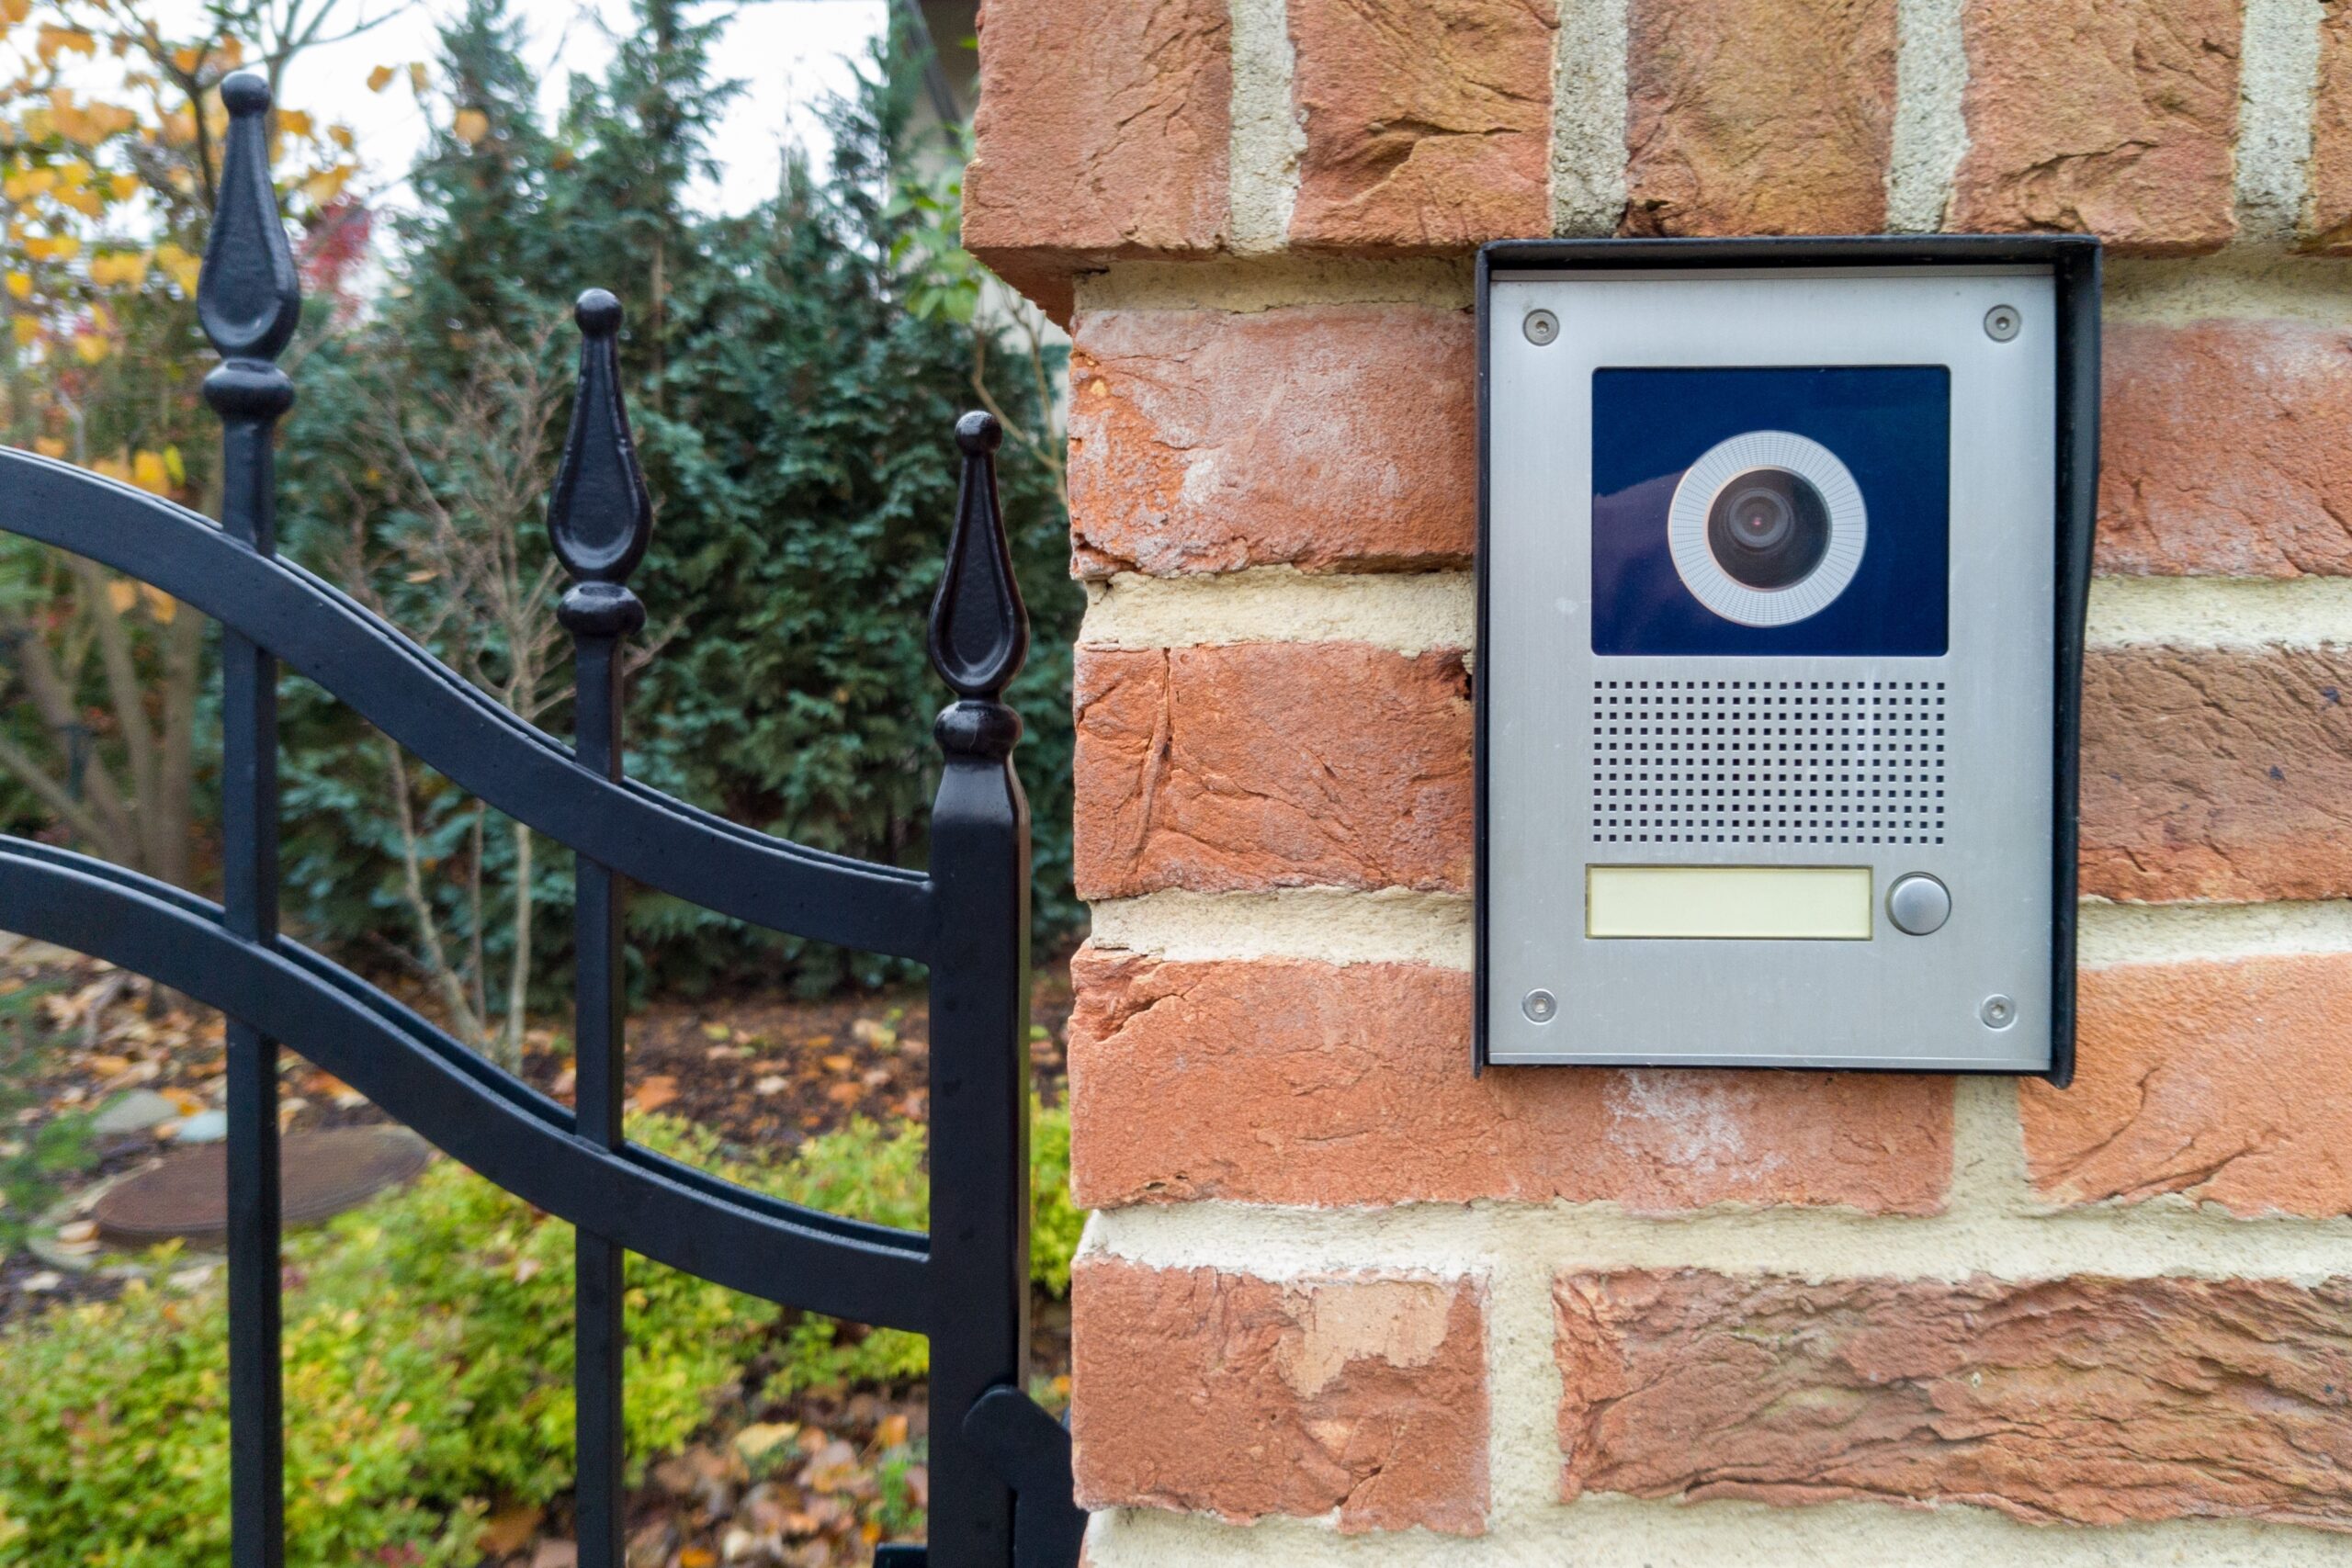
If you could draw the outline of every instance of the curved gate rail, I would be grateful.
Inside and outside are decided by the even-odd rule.
[[[578,1528],[582,1568],[621,1568],[623,1513],[621,1257],[626,1249],[775,1302],[930,1337],[930,1545],[881,1547],[876,1562],[901,1568],[1071,1568],[1084,1525],[1072,1499],[1068,1435],[1028,1398],[1028,815],[1009,757],[1022,727],[1001,695],[1025,656],[1027,635],[995,494],[996,421],[970,413],[956,426],[963,473],[944,576],[930,615],[929,653],[956,697],[935,726],[944,757],[925,874],[831,855],[744,829],[630,782],[622,774],[621,647],[645,618],[626,581],[650,538],[651,509],[630,439],[616,369],[620,304],[602,289],[582,296],[579,391],[548,514],[555,551],[571,580],[558,615],[575,641],[575,742],[569,749],[490,701],[390,626],[275,551],[272,433],[295,394],[277,359],[298,321],[299,282],[266,167],[266,84],[242,73],[221,86],[231,119],[220,202],[198,286],[199,321],[222,359],[203,388],[224,425],[222,527],[174,503],[26,452],[0,448],[0,528],[77,553],[150,583],[222,624],[224,901],[220,906],[88,857],[0,836],[0,927],[100,956],[217,1007],[228,1017],[232,1564],[277,1568],[283,1557],[277,1060],[284,1040],[475,1171],[577,1227]],[[621,1133],[623,877],[758,925],[929,965],[932,1193],[929,1233],[906,1232],[812,1211],[741,1189],[629,1143]],[[576,1111],[492,1067],[410,1009],[278,933],[276,682],[280,662],[315,681],[470,794],[577,851]]]

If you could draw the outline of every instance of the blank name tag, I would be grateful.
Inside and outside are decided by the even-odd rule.
[[[1870,940],[1873,933],[1872,871],[1868,867],[1589,865],[1586,867],[1586,936],[1597,939]]]

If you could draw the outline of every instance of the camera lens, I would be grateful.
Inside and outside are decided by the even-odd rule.
[[[1736,474],[1720,490],[1708,513],[1707,529],[1708,548],[1724,571],[1738,582],[1756,589],[1780,589],[1801,581],[1819,566],[1827,549],[1830,535],[1828,509],[1819,491],[1806,479],[1781,468],[1756,468]]]

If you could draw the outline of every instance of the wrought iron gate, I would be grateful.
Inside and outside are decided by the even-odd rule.
[[[203,389],[224,424],[222,525],[86,470],[0,448],[0,528],[83,555],[157,587],[222,624],[224,903],[218,906],[103,863],[14,838],[0,838],[0,927],[111,960],[218,1008],[227,1016],[232,1564],[273,1568],[283,1560],[277,1062],[282,1040],[484,1177],[577,1227],[578,1535],[582,1568],[619,1568],[623,1557],[621,1258],[625,1249],[776,1303],[930,1337],[930,1545],[880,1547],[883,1568],[1070,1568],[1085,1520],[1073,1505],[1068,1434],[1027,1397],[1029,842],[1025,800],[1008,760],[1022,726],[1001,695],[1025,656],[1027,633],[996,499],[994,420],[970,413],[956,426],[963,474],[944,580],[930,614],[931,661],[957,696],[935,726],[944,761],[923,873],[842,858],[746,829],[628,781],[622,771],[621,649],[645,615],[625,581],[649,545],[652,511],[632,447],[617,373],[618,301],[599,289],[582,296],[578,396],[548,515],[555,550],[571,581],[559,613],[576,647],[576,732],[571,748],[525,724],[343,593],[274,553],[272,431],[295,395],[277,359],[296,329],[300,286],[266,167],[266,85],[243,73],[221,87],[231,117],[220,197],[198,287],[199,321],[222,360]],[[776,931],[925,963],[930,976],[930,1230],[899,1232],[765,1198],[630,1144],[622,1132],[621,885],[624,877]],[[280,663],[311,678],[475,796],[577,851],[576,1111],[494,1068],[390,997],[278,934],[276,686]]]

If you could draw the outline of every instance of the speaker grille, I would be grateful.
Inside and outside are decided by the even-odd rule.
[[[1942,844],[1945,840],[1946,694],[1942,682],[1654,681],[1594,682],[1590,838],[1598,844]]]

